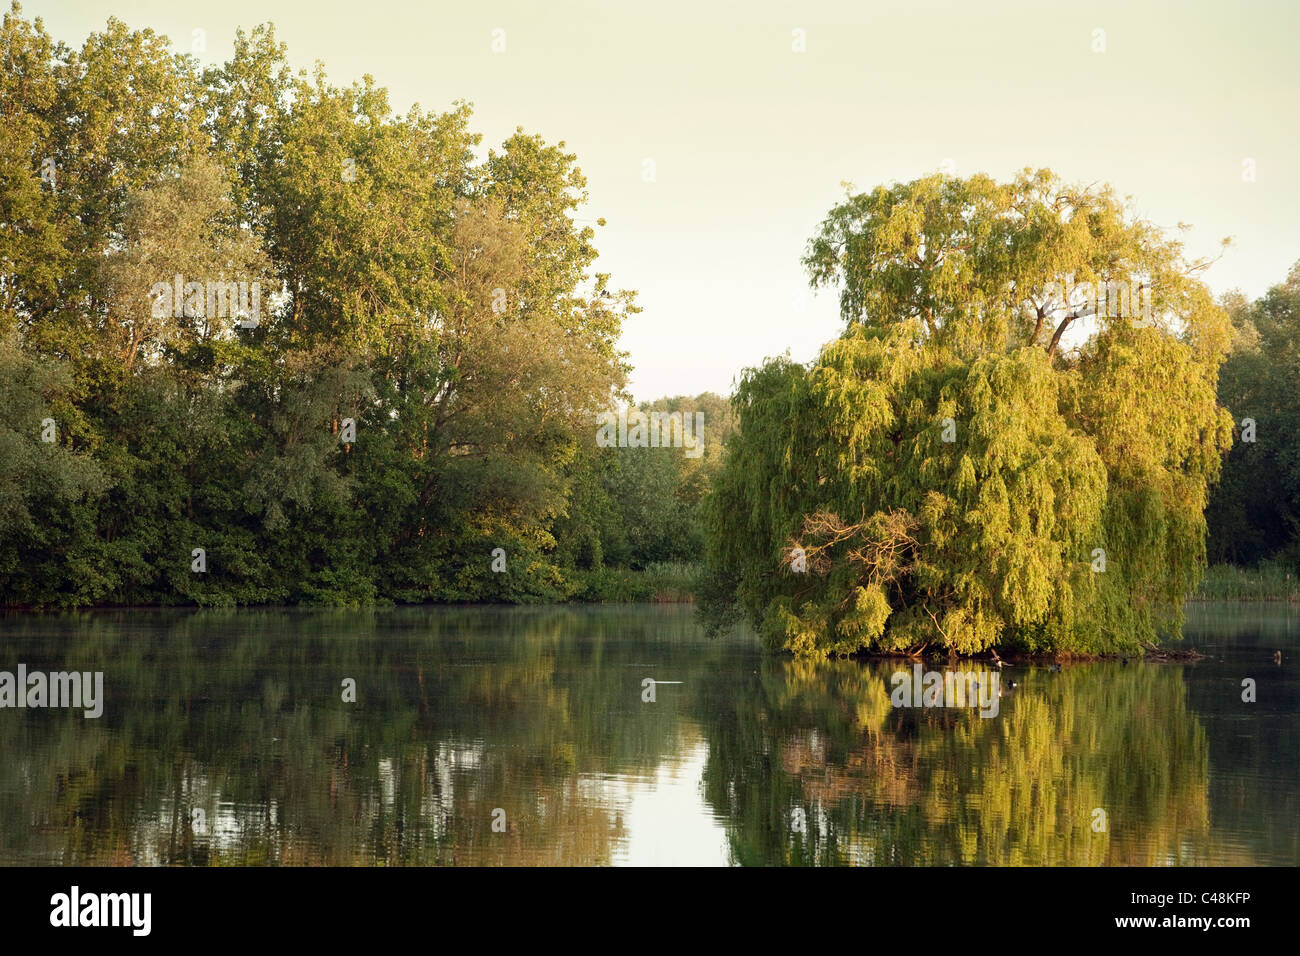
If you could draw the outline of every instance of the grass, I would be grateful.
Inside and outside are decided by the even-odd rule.
[[[1242,568],[1230,565],[1215,565],[1208,568],[1201,585],[1191,597],[1192,601],[1277,601],[1300,602],[1300,576],[1287,567],[1276,565],[1262,565],[1257,568]]]
[[[683,562],[659,562],[648,565],[641,573],[653,592],[652,600],[667,603],[681,603],[692,602],[701,572],[701,565]]]
[[[632,603],[639,602],[684,603],[692,602],[701,568],[698,564],[682,562],[660,562],[651,564],[642,570],[606,567],[595,571],[581,572],[581,586],[572,599],[579,602],[602,603]]]

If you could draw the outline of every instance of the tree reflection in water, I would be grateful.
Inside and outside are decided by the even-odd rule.
[[[1295,739],[1243,721],[1285,718],[1296,710],[1297,688],[1284,667],[1259,677],[1272,704],[1242,713],[1231,665],[1089,665],[1017,669],[1018,688],[991,719],[961,709],[893,709],[888,676],[902,664],[858,661],[795,662],[763,655],[751,635],[705,640],[685,607],[151,612],[0,617],[8,666],[105,671],[105,714],[96,721],[65,711],[0,711],[0,863],[155,864],[602,864],[635,858],[633,844],[660,846],[656,859],[709,858],[743,864],[1155,864],[1297,862],[1296,839],[1263,840],[1286,830],[1297,794]],[[659,686],[654,704],[641,701],[643,678],[683,682]],[[1266,743],[1254,749],[1231,745],[1228,728]],[[357,702],[341,701],[341,681],[357,680]],[[671,782],[674,798],[638,803],[638,794],[663,795]],[[1092,829],[1096,808],[1106,811],[1106,831]],[[491,829],[497,808],[505,811],[505,832]]]

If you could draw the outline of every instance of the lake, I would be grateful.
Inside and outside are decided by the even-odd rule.
[[[1197,663],[1099,663],[1008,668],[996,716],[970,708],[896,708],[890,703],[891,675],[912,665],[894,661],[801,663],[766,655],[748,632],[709,640],[696,626],[689,606],[315,610],[148,610],[0,616],[0,670],[103,672],[102,716],[68,708],[0,708],[0,864],[371,865],[842,864],[1297,865],[1300,861],[1300,676],[1300,609],[1262,605],[1189,605],[1186,644],[1208,656]],[[1254,681],[1255,703],[1242,701],[1246,678]]]

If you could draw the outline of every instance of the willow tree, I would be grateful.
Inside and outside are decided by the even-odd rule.
[[[1181,604],[1205,565],[1204,505],[1233,428],[1214,391],[1231,328],[1198,276],[1209,262],[1187,260],[1180,244],[1131,214],[1109,189],[1069,187],[1048,171],[1026,171],[1010,183],[936,176],[848,197],[827,216],[804,257],[813,286],[837,286],[846,330],[809,366],[778,359],[746,373],[733,399],[740,426],[712,498],[704,615],[716,626],[747,613],[773,646],[803,655],[933,647],[970,655],[995,647],[1088,654],[1131,650],[1181,628]]]

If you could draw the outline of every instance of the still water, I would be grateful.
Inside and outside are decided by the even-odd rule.
[[[890,702],[892,662],[797,663],[765,655],[749,633],[707,640],[685,607],[311,611],[145,611],[0,616],[0,671],[103,671],[104,713],[96,720],[69,709],[0,709],[0,864],[189,865],[994,864],[1299,864],[1300,860],[1300,619],[1283,605],[1192,605],[1185,643],[1209,656],[1194,664],[1092,664],[1012,668],[1002,678],[1018,684],[989,719],[970,709],[895,709]],[[1244,678],[1255,680],[1257,702],[1242,702]],[[355,681],[355,702],[343,700],[348,679]]]

